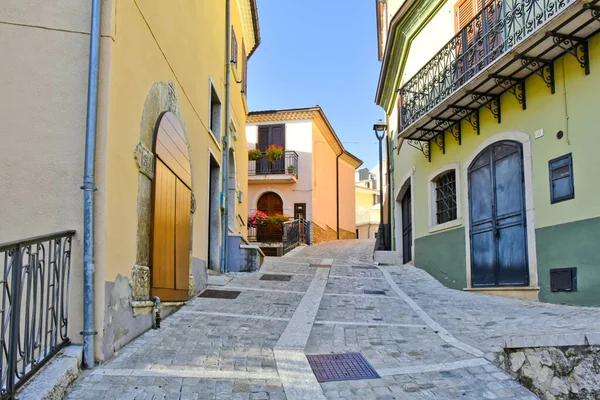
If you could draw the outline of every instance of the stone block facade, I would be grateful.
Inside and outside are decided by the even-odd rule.
[[[346,230],[340,229],[340,239],[356,239],[356,232],[351,232]]]
[[[337,240],[337,234],[335,230],[326,225],[325,224],[325,229],[315,223],[312,223],[312,244],[314,244],[328,241]]]
[[[333,229],[326,225],[325,228],[323,228],[313,222],[311,225],[311,238],[312,236],[311,244],[314,244],[329,241],[337,240],[337,232]],[[340,239],[356,239],[356,235],[355,232],[351,232],[346,230],[340,229]]]

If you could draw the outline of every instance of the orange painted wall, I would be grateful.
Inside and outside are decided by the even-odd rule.
[[[355,194],[355,168],[346,161],[342,157],[339,161],[339,185],[340,207],[340,229],[346,230],[351,232],[355,232],[355,221],[356,217],[355,204],[356,197]]]
[[[336,198],[336,154],[324,137],[319,128],[313,122],[313,222],[325,229],[327,226],[335,230],[337,226],[336,209],[337,209]]]

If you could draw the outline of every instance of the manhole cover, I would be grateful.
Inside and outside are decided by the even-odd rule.
[[[366,294],[373,295],[386,295],[385,291],[377,290],[364,290],[362,291]]]
[[[201,297],[207,298],[228,299],[236,299],[239,295],[241,293],[240,291],[220,290],[216,290],[208,289],[203,292],[198,296]]]
[[[315,376],[319,382],[368,379],[376,379],[380,377],[360,353],[351,353],[349,354],[308,355],[307,358]]]
[[[353,266],[353,268],[359,269],[372,270],[377,269],[377,268],[373,266],[362,265],[360,266]]]
[[[332,266],[328,264],[310,264],[309,267],[325,268],[329,268]]]
[[[259,280],[268,281],[290,281],[292,277],[291,275],[268,274],[263,274],[260,278]]]

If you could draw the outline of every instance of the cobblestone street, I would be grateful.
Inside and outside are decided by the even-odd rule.
[[[113,359],[79,378],[68,395],[67,399],[304,399],[537,399],[534,395],[489,361],[493,352],[500,351],[505,336],[600,331],[600,309],[553,305],[465,292],[448,289],[424,272],[411,266],[373,267],[372,258],[373,241],[355,240],[328,243],[297,249],[283,258],[267,258],[260,273],[236,274],[227,286],[210,288],[241,291],[236,299],[195,298],[173,315],[164,320],[161,329],[148,331],[121,350]],[[361,353],[382,378],[348,381],[317,383],[304,354]],[[258,280],[264,273],[292,275],[289,281]]]

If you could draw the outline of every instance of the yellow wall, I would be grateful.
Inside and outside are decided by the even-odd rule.
[[[207,260],[207,204],[209,151],[221,164],[221,147],[209,132],[209,76],[221,100],[225,101],[224,75],[225,41],[224,33],[225,9],[219,2],[190,2],[182,0],[173,1],[168,8],[149,0],[121,2],[115,21],[116,34],[111,57],[110,77],[109,133],[106,164],[106,280],[111,282],[117,274],[128,276],[135,259],[136,241],[138,169],[131,154],[140,137],[141,112],[149,89],[154,82],[174,82],[190,149],[192,166],[193,190],[197,201],[194,217],[192,254],[203,260]],[[238,140],[231,142],[236,154],[237,181],[242,192],[247,193],[247,163],[245,129],[246,112],[240,86],[232,77],[231,104],[232,120],[237,131]],[[232,19],[240,50],[238,67],[241,71],[241,46],[243,35],[237,4],[233,3]],[[236,201],[235,215],[240,214],[245,222],[247,211],[247,196],[241,204]],[[222,110],[221,136],[224,132],[224,104]],[[245,227],[237,226],[245,234]]]
[[[378,190],[356,187],[355,190],[355,201],[356,205],[355,210],[358,211],[365,210],[373,208],[373,195],[378,194]]]
[[[190,149],[192,173],[192,188],[196,201],[196,211],[193,216],[192,256],[204,261],[208,259],[208,213],[209,153],[221,164],[222,160],[220,139],[225,133],[225,6],[220,2],[191,2],[183,0],[173,0],[166,8],[162,3],[149,0],[133,0],[118,3],[118,11],[114,16],[110,52],[103,53],[102,90],[108,93],[101,103],[99,124],[106,127],[106,135],[99,138],[99,186],[101,190],[97,197],[97,279],[99,297],[96,302],[98,331],[104,326],[104,282],[113,282],[118,275],[129,277],[136,261],[139,169],[132,152],[140,140],[140,127],[144,105],[151,87],[156,82],[173,83]],[[247,193],[247,166],[245,126],[246,108],[240,92],[242,87],[232,75],[231,102],[231,117],[237,132],[237,141],[230,142],[236,153],[237,181],[242,192]],[[216,133],[216,140],[209,130],[210,80],[214,85],[222,104],[221,132]],[[236,1],[232,5],[232,20],[241,52],[238,56],[240,72],[243,34]],[[242,203],[235,202],[235,215],[240,214],[245,223],[247,212],[247,196]],[[238,232],[246,234],[246,228],[237,223]],[[97,337],[98,347],[103,339],[101,331]]]

